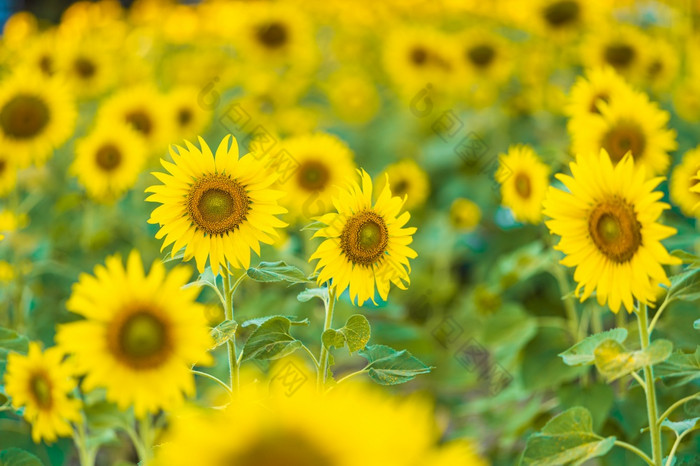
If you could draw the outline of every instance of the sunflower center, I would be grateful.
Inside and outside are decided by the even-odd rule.
[[[120,165],[121,159],[121,153],[115,145],[109,143],[104,145],[97,151],[96,156],[96,162],[100,168],[101,168],[105,171],[112,171]]]
[[[648,74],[650,78],[654,78],[659,75],[662,71],[663,69],[663,65],[661,61],[659,60],[654,60],[648,67]]]
[[[588,220],[588,229],[592,240],[600,252],[616,263],[623,263],[628,261],[634,256],[642,241],[641,226],[631,205],[617,198],[599,203],[592,211]]]
[[[40,69],[45,75],[49,76],[53,75],[53,61],[51,57],[47,55],[43,55],[39,60],[39,67]]]
[[[614,163],[619,162],[629,150],[633,156],[636,160],[643,154],[646,146],[646,139],[644,134],[638,124],[631,122],[621,122],[609,130],[604,136],[602,142],[602,146],[608,153]]]
[[[393,194],[400,197],[404,195],[408,190],[410,186],[409,182],[405,179],[400,179],[397,183],[396,182],[392,188]]]
[[[183,127],[187,126],[191,122],[193,118],[193,114],[190,108],[184,107],[178,111],[177,120],[180,126]]]
[[[0,159],[0,176],[4,173],[7,167],[7,163],[6,160]]]
[[[580,14],[580,6],[577,1],[565,0],[563,1],[553,3],[546,7],[543,14],[545,19],[550,26],[557,28],[576,22]]]
[[[142,110],[133,110],[125,115],[126,122],[130,124],[139,132],[147,136],[152,132],[153,126],[150,116],[146,112]]]
[[[85,79],[89,79],[95,75],[96,68],[93,62],[85,58],[79,57],[74,62],[74,67],[75,71],[81,78]]]
[[[364,211],[355,215],[348,220],[340,236],[341,248],[350,261],[356,264],[360,264],[366,266],[370,266],[375,263],[383,256],[386,251],[388,243],[388,229],[384,220],[381,216],[372,211]]]
[[[606,47],[604,54],[605,61],[614,67],[619,69],[621,68],[625,68],[631,64],[636,55],[634,48],[627,44],[620,43],[618,44],[611,44]]]
[[[298,169],[298,181],[300,186],[309,191],[317,191],[325,188],[330,178],[330,174],[328,168],[323,164],[316,161],[307,161]]]
[[[598,108],[598,102],[601,101],[607,103],[609,102],[609,94],[600,92],[592,97],[589,109],[590,113],[600,114],[600,110]]]
[[[495,56],[495,51],[493,47],[486,44],[481,44],[483,45],[478,45],[469,49],[467,53],[469,60],[476,66],[483,68],[487,67],[493,60]]]
[[[514,183],[515,189],[517,193],[521,198],[526,199],[530,197],[532,189],[530,177],[526,173],[519,172],[515,178]]]
[[[47,104],[41,99],[35,96],[27,94],[18,94],[7,102],[0,111],[0,125],[5,133],[11,137],[17,139],[28,139],[37,135],[46,127],[49,122],[50,114]]]
[[[301,435],[291,432],[270,432],[255,440],[244,450],[231,455],[218,464],[222,466],[277,466],[281,465],[290,466],[332,466],[338,463]]]
[[[421,66],[427,62],[428,58],[428,51],[424,48],[419,46],[415,46],[411,51],[410,56],[411,61],[416,65]]]
[[[250,207],[250,200],[244,187],[237,181],[223,175],[208,175],[193,185],[188,196],[188,210],[191,219],[196,226],[210,235],[222,235],[239,227],[245,220]]]
[[[117,323],[116,341],[112,341],[111,349],[118,358],[133,368],[140,369],[152,368],[161,364],[169,352],[171,342],[166,325],[159,317],[149,310],[139,310],[131,313],[122,321]]]
[[[257,31],[257,39],[268,48],[275,49],[282,47],[287,42],[288,36],[288,31],[284,24],[277,22],[272,22],[272,23],[265,25],[259,27]]]
[[[35,373],[30,379],[29,384],[29,388],[34,400],[39,407],[43,409],[49,409],[52,405],[51,388],[51,384],[45,373]]]

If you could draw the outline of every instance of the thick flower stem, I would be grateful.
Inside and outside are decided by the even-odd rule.
[[[82,423],[76,425],[77,432],[74,431],[74,440],[78,453],[80,466],[94,466],[95,460],[95,451],[88,448],[85,428]]]
[[[329,354],[328,350],[321,340],[321,350],[319,359],[320,367],[319,371],[317,373],[317,390],[321,391],[325,385],[327,375]],[[324,332],[332,327],[332,322],[335,304],[336,300],[335,289],[329,289],[329,298],[327,303],[324,302],[325,306],[325,319],[323,332]]]
[[[230,375],[230,386],[233,393],[238,393],[240,388],[239,363],[236,351],[236,338],[234,333],[228,341],[227,344]],[[224,294],[224,311],[226,320],[233,320],[233,304],[232,299],[234,290],[231,286],[230,274],[223,274]]]
[[[646,396],[649,425],[652,447],[652,455],[655,466],[662,466],[662,451],[660,427],[658,425],[658,419],[657,402],[655,390],[653,371],[652,367],[648,365],[643,368],[646,387],[645,392]],[[648,323],[647,308],[645,304],[641,304],[637,313],[641,346],[643,350],[649,346],[650,342],[648,327]]]

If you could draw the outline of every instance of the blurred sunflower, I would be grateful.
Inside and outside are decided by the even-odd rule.
[[[612,66],[617,72],[628,80],[634,83],[640,82],[645,75],[645,67],[648,62],[647,58],[650,47],[649,38],[635,26],[616,23],[598,23],[582,46],[582,61],[586,68],[594,68],[604,66]]]
[[[324,87],[327,96],[333,111],[342,121],[353,124],[364,124],[371,120],[376,115],[380,108],[381,100],[378,90],[370,78],[361,70],[344,69],[336,72],[330,77]]]
[[[200,290],[195,287],[184,288],[192,273],[187,267],[178,267],[166,274],[164,265],[157,259],[146,276],[138,251],[131,251],[125,268],[119,255],[107,257],[105,266],[97,265],[94,276],[82,274],[66,304],[68,310],[84,316],[84,320],[58,326],[56,340],[62,350],[71,355],[78,371],[86,376],[82,383],[83,388],[88,391],[101,387],[106,388],[106,398],[116,403],[122,411],[132,406],[137,417],[142,418],[148,413],[155,413],[162,409],[171,409],[182,403],[183,395],[193,395],[195,388],[191,367],[196,363],[205,364],[212,362],[208,351],[212,343],[204,314],[204,306],[195,302]]]
[[[124,124],[113,124],[108,127],[104,126],[96,128],[93,132],[77,143],[76,156],[69,170],[86,189],[90,197],[101,202],[112,202],[117,200],[123,193],[134,185],[147,158],[147,151],[144,140],[131,128]]]
[[[172,135],[173,125],[162,95],[155,88],[148,86],[140,86],[120,91],[104,101],[98,113],[98,125],[127,124],[137,131],[145,140],[151,152],[158,153],[163,149]]]
[[[27,65],[31,73],[41,74],[46,78],[52,77],[56,73],[57,59],[56,36],[51,32],[46,32],[33,38],[28,42],[26,51],[21,58],[23,64]]]
[[[430,192],[430,182],[427,173],[416,163],[410,159],[406,159],[390,165],[376,178],[376,187],[379,192],[383,190],[388,180],[391,187],[392,194],[401,198],[407,197],[403,208],[410,210],[420,207],[424,204]]]
[[[574,153],[598,153],[601,148],[605,149],[614,163],[618,163],[629,150],[637,164],[647,165],[649,175],[664,173],[668,168],[670,161],[669,152],[677,149],[676,132],[665,127],[669,120],[669,113],[662,110],[644,94],[640,92],[624,92],[608,103],[599,101],[598,106],[601,115],[592,115],[588,118],[572,120],[568,128],[572,138],[572,149]]]
[[[212,113],[199,104],[198,97],[201,90],[199,88],[191,86],[178,86],[165,95],[165,100],[169,109],[170,117],[173,121],[174,133],[173,138],[178,140],[194,138],[203,133],[211,122]]]
[[[69,92],[54,79],[41,79],[37,76],[22,73],[11,76],[0,83],[0,145],[7,154],[11,154],[18,168],[23,168],[32,163],[41,164],[59,147],[69,138],[73,131],[77,115],[75,104]]]
[[[467,233],[474,230],[481,220],[481,211],[477,204],[470,200],[465,198],[457,198],[452,203],[450,207],[449,216],[450,222],[453,227],[459,231]]]
[[[66,80],[75,96],[84,99],[94,98],[103,94],[116,84],[117,70],[114,62],[114,53],[101,46],[94,40],[84,39],[80,40],[71,38],[61,40],[57,48],[56,70]]]
[[[204,140],[199,138],[201,150],[185,140],[187,149],[175,145],[177,153],[171,147],[170,154],[174,163],[161,159],[162,166],[170,173],[152,173],[164,184],[151,186],[145,192],[154,193],[145,200],[162,204],[152,212],[149,223],[159,224],[161,228],[156,235],[157,239],[165,238],[161,250],[172,244],[172,257],[185,246],[184,261],[195,258],[198,270],[203,273],[208,259],[214,275],[218,274],[221,268],[228,271],[228,264],[236,268],[248,269],[250,262],[250,249],[260,255],[260,243],[272,244],[278,236],[276,229],[287,225],[275,216],[287,212],[277,202],[285,193],[269,188],[277,179],[266,171],[262,163],[250,154],[239,158],[237,141],[229,135],[223,138],[214,156]]]
[[[664,92],[669,90],[677,77],[679,72],[680,62],[678,52],[678,47],[673,45],[666,39],[662,37],[654,37],[650,43],[650,47],[647,58],[645,83],[656,93]]]
[[[38,342],[30,342],[27,356],[16,353],[10,353],[7,358],[7,369],[4,377],[6,394],[11,398],[12,406],[16,409],[24,408],[24,418],[32,424],[32,440],[38,444],[42,439],[47,442],[53,442],[60,436],[72,436],[71,422],[80,423],[82,419],[80,411],[81,405],[80,401],[69,396],[76,385],[70,366],[63,362],[63,353],[56,347],[50,348],[42,352]]]
[[[698,184],[697,174],[700,169],[700,147],[688,151],[684,154],[681,163],[674,168],[671,174],[669,186],[669,192],[671,201],[679,207],[684,215],[691,217],[696,217],[700,218],[700,210],[696,210],[695,207],[700,201],[700,194],[692,190]]]
[[[550,167],[541,160],[531,147],[523,145],[509,146],[508,153],[499,155],[499,166],[495,175],[496,179],[501,186],[502,205],[511,209],[515,220],[536,224],[541,221],[542,202],[545,196],[549,180]]]
[[[526,16],[528,25],[533,26],[540,34],[544,35],[549,39],[570,39],[576,37],[603,16],[606,11],[605,2],[600,0],[536,0],[522,7],[530,10],[530,14]]]
[[[610,66],[605,66],[587,70],[585,77],[579,76],[571,89],[567,104],[565,108],[565,112],[572,120],[576,120],[587,117],[593,114],[600,115],[599,103],[607,103],[616,99],[621,95],[633,91],[623,78]]]
[[[281,201],[284,206],[289,208],[291,215],[304,221],[327,212],[331,209],[333,195],[337,187],[345,183],[346,179],[354,175],[356,168],[354,161],[354,155],[344,142],[334,135],[323,133],[318,133],[293,137],[283,142],[284,148],[298,167],[290,178],[283,182],[279,181],[279,189],[284,191],[288,194]]]
[[[245,466],[264,465],[311,466],[354,466],[365,463],[371,458],[371,464],[402,466],[415,466],[417,458],[423,458],[436,439],[436,432],[431,414],[430,404],[414,395],[396,400],[371,387],[361,386],[349,386],[337,387],[325,394],[319,394],[305,384],[291,398],[281,393],[262,394],[246,392],[222,411],[206,411],[191,409],[175,418],[157,451],[154,466],[226,465]],[[232,425],[245,425],[233,436],[227,433]]]
[[[658,201],[664,194],[653,189],[664,179],[660,177],[648,179],[643,165],[635,165],[633,157],[628,155],[614,166],[604,149],[596,153],[581,154],[570,164],[572,176],[560,174],[555,176],[567,187],[568,192],[552,187],[548,190],[543,213],[551,219],[545,222],[551,233],[562,237],[556,248],[567,256],[560,262],[569,267],[575,267],[574,278],[578,283],[575,293],[584,302],[595,290],[600,306],[607,304],[614,313],[618,312],[622,303],[630,313],[634,310],[634,298],[644,304],[654,304],[658,284],[670,285],[662,264],[679,264],[680,260],[668,254],[660,241],[675,234],[676,230],[658,223],[658,218],[668,205]]]
[[[388,183],[384,186],[373,206],[372,199],[372,180],[365,170],[360,170],[361,185],[353,180],[332,201],[338,211],[317,218],[324,225],[313,236],[325,238],[308,261],[319,260],[314,270],[319,271],[318,284],[330,282],[330,286],[339,295],[348,288],[351,300],[361,306],[370,298],[375,304],[375,285],[381,299],[387,299],[391,283],[404,290],[409,282],[410,269],[409,260],[418,256],[408,245],[412,242],[416,227],[403,228],[410,218],[409,212],[400,213],[406,198],[393,197]]]
[[[15,188],[17,179],[17,170],[14,164],[13,159],[2,153],[0,153],[0,197],[6,196],[8,194]]]

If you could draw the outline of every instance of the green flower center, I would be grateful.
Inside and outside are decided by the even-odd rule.
[[[48,125],[50,117],[50,112],[46,102],[36,96],[28,94],[19,94],[9,100],[0,111],[0,125],[5,134],[15,139],[30,139],[36,136]]]
[[[221,235],[234,230],[240,226],[246,218],[250,207],[250,200],[245,189],[239,182],[224,175],[207,175],[192,186],[188,198],[188,209],[190,218],[195,225],[210,235]]]
[[[131,367],[137,369],[146,369],[160,366],[170,353],[171,339],[166,323],[160,317],[149,310],[138,310],[128,314],[114,323],[116,338],[110,338],[110,347],[113,354],[120,360]]]
[[[616,263],[623,263],[629,261],[634,255],[642,243],[641,226],[637,219],[633,206],[618,198],[613,198],[612,200],[604,201],[595,206],[588,218],[588,226],[590,237],[600,252]]]
[[[49,409],[52,405],[52,386],[45,373],[42,372],[32,375],[29,382],[29,389],[37,405],[42,409]]]
[[[370,266],[379,261],[386,251],[388,243],[388,229],[384,220],[381,216],[372,211],[364,211],[355,215],[348,220],[344,227],[340,237],[341,249],[349,260],[354,263],[366,266]]]
[[[525,173],[521,172],[516,175],[514,182],[515,189],[517,193],[521,198],[526,199],[530,197],[532,189],[531,188],[531,182],[530,177]]]
[[[323,190],[326,186],[330,178],[330,173],[326,165],[316,161],[306,161],[298,170],[298,181],[300,186],[306,190],[311,191],[316,191]]]

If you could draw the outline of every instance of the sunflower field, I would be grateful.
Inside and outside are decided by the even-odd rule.
[[[72,3],[49,2],[9,13],[0,36],[0,466],[393,466],[700,465],[700,110],[700,0],[656,0],[203,0],[199,2],[85,0]]]

